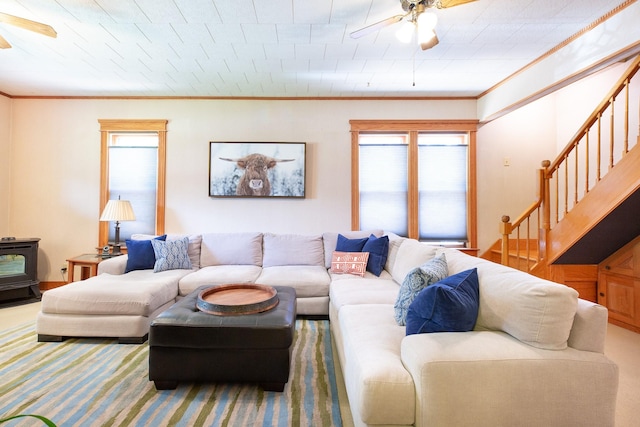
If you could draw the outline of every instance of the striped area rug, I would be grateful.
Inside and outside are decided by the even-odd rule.
[[[297,319],[290,378],[282,393],[264,391],[255,384],[179,384],[176,390],[157,391],[148,378],[148,344],[136,345],[121,345],[112,340],[88,339],[69,339],[61,343],[38,343],[33,324],[25,325],[0,333],[0,419],[17,414],[39,414],[47,417],[60,426],[342,426],[341,421],[328,321]],[[31,418],[24,418],[4,424],[10,426],[25,426],[44,425]]]

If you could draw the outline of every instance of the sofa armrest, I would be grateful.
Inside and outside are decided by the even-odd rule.
[[[606,333],[607,333],[608,315],[608,310],[604,306],[582,299],[578,299],[578,304],[572,327],[568,341],[569,346],[576,349],[601,353],[604,353]]]
[[[106,273],[116,275],[124,274],[126,267],[128,257],[126,254],[107,259],[103,261],[98,264],[98,269],[97,273],[100,274]]]
[[[475,332],[421,334],[408,336],[403,339],[401,347],[402,362],[413,378],[416,390],[416,427],[438,426],[519,425],[525,420],[527,425],[546,426],[579,425],[614,426],[619,367],[602,354],[579,350],[569,347],[563,350],[547,350],[530,346],[503,332],[491,331],[473,331]]]

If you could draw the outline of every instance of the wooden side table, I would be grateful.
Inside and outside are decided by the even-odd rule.
[[[83,254],[66,260],[68,264],[68,282],[74,282],[74,271],[76,266],[79,266],[81,270],[80,273],[81,281],[97,275],[97,268],[99,263],[105,259],[102,256],[94,254]]]

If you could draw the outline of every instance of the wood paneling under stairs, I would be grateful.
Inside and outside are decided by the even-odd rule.
[[[609,321],[614,324],[640,333],[640,235],[628,244],[598,265],[598,279],[599,283],[598,294],[598,302],[609,309]]]
[[[580,298],[597,303],[598,265],[550,265],[548,268],[548,279],[552,281],[564,284],[578,291]]]

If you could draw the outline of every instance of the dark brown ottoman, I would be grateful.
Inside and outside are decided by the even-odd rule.
[[[266,391],[282,391],[288,380],[293,340],[295,332],[296,306],[296,293],[292,287],[275,286],[280,301],[276,307],[263,313],[231,316],[218,316],[199,311],[196,307],[198,293],[210,286],[203,286],[179,301],[152,321],[149,334],[149,379],[154,381],[156,389],[175,389],[179,381],[190,382],[246,382],[259,383]]]

